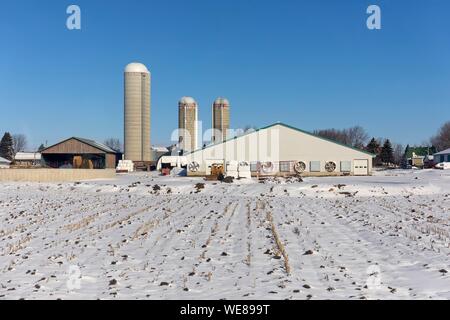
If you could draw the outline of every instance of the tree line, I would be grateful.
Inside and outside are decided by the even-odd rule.
[[[394,143],[388,138],[369,138],[369,135],[363,127],[359,126],[355,126],[347,129],[334,129],[336,128],[315,130],[312,132],[316,135],[347,145],[369,152],[376,155],[374,162],[375,166],[392,164],[401,165],[404,159],[406,150],[402,144]],[[450,120],[449,122],[444,123],[435,135],[429,139],[428,145],[435,147],[437,151],[441,151],[450,148]]]

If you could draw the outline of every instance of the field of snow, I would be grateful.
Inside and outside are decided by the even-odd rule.
[[[380,171],[371,177],[306,178],[304,182],[272,179],[264,183],[243,180],[232,183],[206,182],[199,178],[165,177],[144,173],[125,175],[109,181],[52,184],[24,183],[0,183],[0,299],[431,299],[450,299],[450,202],[450,172],[437,170],[407,171]]]

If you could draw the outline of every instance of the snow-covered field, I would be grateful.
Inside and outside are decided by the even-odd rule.
[[[200,178],[165,177],[140,173],[121,176],[114,180],[63,184],[0,183],[0,299],[312,299],[450,299],[450,195],[450,171],[425,170],[420,171],[392,171],[380,172],[371,177],[306,178],[304,182],[287,181],[236,181],[232,184],[205,182]]]

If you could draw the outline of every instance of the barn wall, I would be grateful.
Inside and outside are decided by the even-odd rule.
[[[280,145],[280,157],[284,160],[290,160],[303,161],[308,164],[312,161],[320,161],[320,170],[325,172],[325,166],[326,162],[332,161],[337,164],[337,172],[339,169],[341,161],[351,161],[353,166],[353,160],[358,159],[368,160],[370,174],[372,170],[372,156],[363,152],[332,142],[289,128],[280,125],[280,133],[283,142]],[[309,172],[309,166],[307,166],[307,172]]]
[[[116,155],[114,154],[106,154],[105,162],[106,168],[110,168],[112,169],[116,167]]]
[[[279,157],[279,146],[276,132],[269,132],[270,129],[260,130],[253,133],[212,146],[191,154],[186,155],[188,161],[196,161],[203,165],[205,160],[223,159],[230,160],[236,160],[240,161],[244,160],[249,161],[278,161]],[[275,137],[271,136],[272,133]]]
[[[199,174],[204,174],[207,170],[207,164],[215,161],[231,160],[255,162],[258,161],[304,161],[307,165],[306,173],[310,173],[309,166],[310,161],[320,161],[320,172],[326,173],[325,168],[326,162],[331,161],[335,162],[337,166],[336,174],[340,172],[340,161],[351,161],[351,168],[353,168],[353,160],[358,159],[364,159],[368,161],[369,169],[369,175],[372,170],[372,156],[366,153],[332,142],[322,139],[282,125],[276,125],[238,138],[229,140],[224,143],[209,147],[191,154],[186,155],[188,162],[197,161],[200,165]]]

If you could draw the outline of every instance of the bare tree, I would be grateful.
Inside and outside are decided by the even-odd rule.
[[[347,138],[347,144],[348,144],[354,147],[360,148],[364,148],[369,138],[369,137],[365,129],[360,126],[355,126],[348,129],[345,129],[344,132]]]
[[[246,125],[244,128],[244,132],[256,131],[258,129],[257,126],[251,125]]]
[[[450,121],[448,121],[442,125],[437,134],[430,139],[431,144],[437,148],[439,152],[440,151],[450,148]]]
[[[365,129],[360,126],[356,126],[346,129],[335,129],[333,128],[329,129],[315,130],[313,133],[322,137],[342,143],[348,145],[359,148],[364,148],[367,142],[369,137]]]
[[[399,165],[401,165],[403,160],[405,150],[403,145],[402,144],[394,143],[393,146],[393,152],[394,160],[394,164]]]
[[[248,133],[253,132],[257,130],[257,126],[247,125],[242,129],[236,129],[235,132],[235,136],[238,137],[242,136]]]
[[[334,141],[342,143],[347,144],[347,138],[345,133],[341,130],[340,130],[332,128],[330,129],[325,129],[317,130],[313,131],[314,134]]]
[[[18,153],[19,152],[23,152],[25,149],[27,145],[27,139],[25,135],[23,134],[14,134],[12,138],[13,138],[13,145],[14,155]]]
[[[118,152],[121,152],[122,150],[122,145],[119,139],[115,138],[109,138],[104,141],[104,143],[105,145],[114,150]]]

